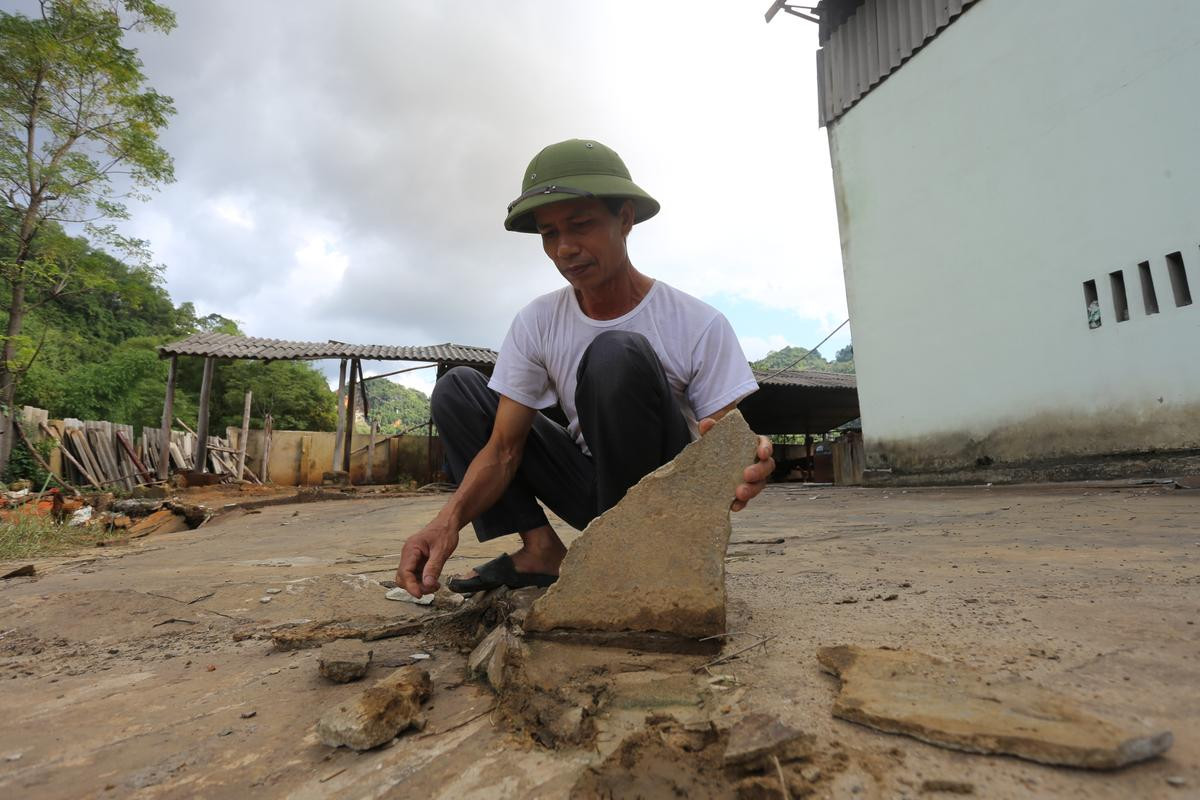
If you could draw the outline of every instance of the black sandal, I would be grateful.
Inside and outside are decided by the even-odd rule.
[[[525,573],[517,571],[511,558],[507,553],[502,555],[475,568],[476,576],[471,578],[463,579],[456,577],[447,582],[451,591],[461,594],[468,594],[506,586],[513,589],[529,587],[545,588],[554,583],[559,576],[540,573]]]

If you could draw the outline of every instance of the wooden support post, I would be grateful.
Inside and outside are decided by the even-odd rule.
[[[157,476],[159,480],[166,480],[168,476],[170,463],[170,447],[172,422],[174,415],[174,397],[176,385],[178,357],[173,355],[170,360],[162,420],[160,430],[160,449]]]
[[[347,473],[347,481],[351,482],[349,478],[352,443],[352,436],[355,425],[355,416],[358,360],[354,359],[351,363],[347,391],[346,420],[343,443],[342,456],[342,470]]]
[[[370,436],[368,446],[367,456],[366,483],[370,484],[374,484],[374,467],[375,449],[378,426],[377,420],[371,420]]]
[[[270,454],[272,442],[273,426],[273,416],[269,412],[264,416],[262,461],[260,471],[262,483],[269,483],[269,474]]]
[[[237,470],[235,476],[238,480],[242,479],[245,472],[245,463],[251,410],[252,392],[247,390],[245,396],[242,425],[239,437],[238,448]]]
[[[207,458],[209,419],[210,398],[212,386],[214,365],[215,361],[213,357],[206,357],[204,364],[196,436],[197,440],[193,468],[196,472],[207,472]]]
[[[347,360],[343,358],[340,363],[337,399],[337,419],[334,444],[333,459],[330,470],[337,471],[342,461],[342,448],[346,417],[346,405],[345,400]]]

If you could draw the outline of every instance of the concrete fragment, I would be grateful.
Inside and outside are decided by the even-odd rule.
[[[36,573],[36,568],[34,564],[25,564],[10,571],[0,576],[0,579],[8,579],[12,578],[34,576]]]
[[[371,662],[373,651],[361,642],[353,640],[338,640],[322,645],[318,659],[318,670],[321,675],[334,682],[345,683],[362,678],[366,673]]]
[[[468,679],[475,679],[484,677],[487,673],[489,664],[499,642],[506,634],[505,625],[498,625],[477,645],[468,658],[467,667]]]
[[[368,641],[405,635],[420,631],[424,625],[423,620],[402,620],[376,615],[343,619],[317,621],[279,628],[271,631],[272,640],[277,650],[295,650],[316,647],[328,642],[340,639],[357,639]]]
[[[905,734],[932,744],[969,752],[1013,755],[1040,763],[1110,770],[1158,756],[1174,743],[1171,732],[1148,732],[1137,726],[1097,717],[1069,698],[1023,681],[1003,683],[989,680],[964,665],[948,663],[921,653],[840,646],[821,649],[817,655],[822,667],[841,678],[841,690],[834,704],[833,715],[891,733]]]
[[[418,721],[421,705],[431,695],[432,687],[428,672],[412,665],[398,670],[366,690],[357,697],[337,704],[326,711],[317,724],[317,732],[321,742],[331,747],[344,746],[357,750],[368,750],[386,743]]]
[[[562,565],[559,580],[532,606],[524,625],[526,631],[547,631],[558,628],[612,631],[661,631],[688,637],[704,637],[725,631],[724,558],[731,531],[729,508],[746,467],[754,462],[757,440],[736,410],[722,418],[706,435],[683,450],[676,459],[641,479],[615,507],[594,520],[572,545]]]
[[[724,755],[725,766],[750,765],[772,755],[785,760],[803,754],[797,751],[811,748],[814,738],[783,723],[773,715],[761,713],[750,713],[732,726]]]
[[[135,538],[155,533],[164,533],[181,532],[190,529],[185,517],[176,514],[168,509],[164,508],[150,514],[131,525],[128,529],[129,534]]]

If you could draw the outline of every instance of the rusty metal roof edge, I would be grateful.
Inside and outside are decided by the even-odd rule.
[[[210,332],[198,332],[178,341],[162,345],[158,349],[160,357],[183,355],[222,358],[268,360],[317,360],[333,358],[361,358],[367,360],[449,362],[477,364],[494,364],[497,356],[496,352],[488,348],[450,343],[426,346],[386,345],[356,345],[333,341],[319,342],[292,341],[260,337],[250,337]]]

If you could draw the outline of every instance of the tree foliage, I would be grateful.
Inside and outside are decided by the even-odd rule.
[[[129,265],[77,238],[71,244],[79,249],[97,288],[91,291],[60,296],[31,312],[26,320],[30,341],[40,344],[41,352],[18,385],[16,403],[46,408],[56,417],[73,417],[155,427],[160,424],[169,362],[158,356],[157,347],[200,330],[240,334],[237,322],[219,314],[199,315],[190,302],[174,306],[157,273]],[[257,426],[265,413],[272,413],[276,429],[333,430],[336,422],[336,397],[321,373],[306,362],[219,361],[215,367],[209,429],[222,436],[225,426],[240,425],[246,388],[253,390],[252,413]],[[175,404],[175,414],[195,427],[203,359],[180,357]],[[0,324],[4,323],[6,288],[0,285]]]
[[[788,346],[769,353],[763,358],[751,364],[756,369],[771,371],[785,368],[795,370],[813,370],[831,372],[854,373],[855,369],[854,365],[852,344],[838,351],[835,362],[826,361],[818,351],[810,351],[801,347]]]
[[[426,423],[430,418],[430,404],[428,396],[419,390],[403,386],[386,379],[382,378],[366,381],[366,389],[370,418],[379,422],[380,430],[390,433],[398,433]],[[369,426],[364,425],[369,431]]]
[[[174,111],[171,100],[144,85],[145,79],[137,52],[121,44],[125,33],[133,28],[168,32],[175,24],[174,12],[150,0],[41,0],[37,17],[0,11],[0,228],[0,276],[5,284],[8,314],[0,362],[0,405],[13,406],[18,382],[40,354],[43,340],[33,340],[24,329],[26,314],[53,300],[96,286],[96,276],[88,271],[90,242],[103,243],[130,255],[148,271],[148,256],[143,243],[120,235],[113,222],[127,216],[124,200],[144,197],[151,188],[173,179],[173,162],[158,142],[158,134]],[[60,224],[80,225],[87,239],[81,240],[61,234]]]

